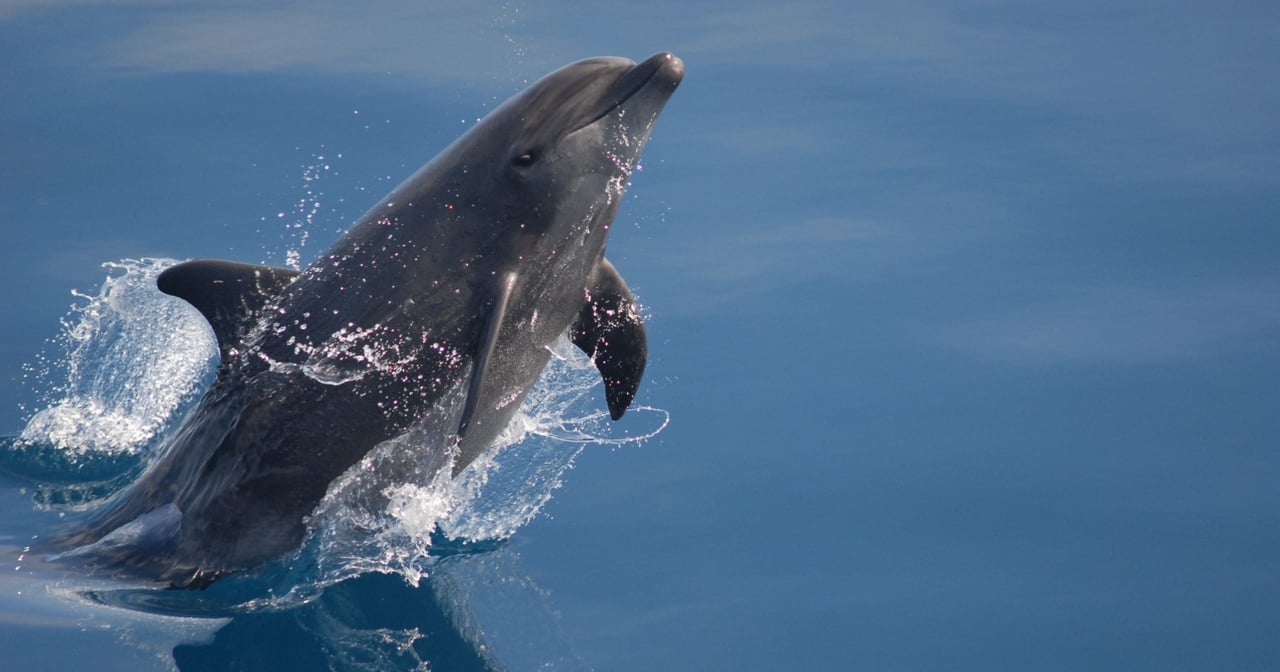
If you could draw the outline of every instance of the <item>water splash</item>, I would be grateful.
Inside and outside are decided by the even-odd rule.
[[[601,408],[601,380],[592,362],[565,337],[555,342],[550,363],[505,431],[496,439],[494,447],[482,455],[449,485],[455,505],[440,523],[441,530],[450,537],[473,540],[505,539],[532,519],[550,499],[554,490],[562,486],[562,477],[587,444],[621,444],[645,441],[665,429],[670,417],[665,411],[644,406],[632,408],[625,423],[615,425]],[[633,433],[633,425],[644,429]]]
[[[58,449],[72,461],[93,456],[137,453],[171,421],[177,411],[201,393],[213,370],[216,346],[212,332],[197,311],[182,301],[157,292],[154,278],[175,260],[146,258],[102,264],[108,274],[96,295],[72,292],[80,301],[62,321],[62,332],[49,342],[49,352],[40,357],[41,365],[32,375],[45,408],[32,415],[17,441],[18,446],[41,445]]]
[[[456,477],[449,476],[456,447],[442,442],[452,437],[449,428],[456,426],[464,399],[461,394],[447,394],[452,404],[438,409],[411,431],[379,446],[335,483],[314,516],[311,550],[320,560],[315,575],[328,584],[368,571],[395,572],[415,586],[430,572],[431,556],[486,547],[492,542],[507,539],[537,515],[561,485],[564,474],[587,445],[636,443],[649,439],[665,428],[669,420],[667,412],[642,406],[633,410],[633,417],[618,430],[605,411],[598,410],[603,401],[600,378],[590,359],[562,336],[553,346],[553,358],[511,422],[491,447]]]

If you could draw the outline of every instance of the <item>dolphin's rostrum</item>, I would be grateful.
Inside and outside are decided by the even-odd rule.
[[[574,344],[592,357],[603,378],[610,416],[620,418],[634,397],[646,363],[646,334],[631,291],[604,255],[606,239],[632,170],[657,116],[683,76],[683,63],[671,53],[659,53],[639,64],[621,58],[592,58],[558,69],[501,105],[371,208],[321,257],[301,271],[220,261],[193,261],[174,266],[158,276],[159,289],[192,303],[207,319],[218,341],[221,361],[210,390],[167,441],[156,461],[132,484],[111,498],[85,526],[57,541],[59,549],[90,549],[176,586],[199,585],[284,554],[303,542],[307,519],[334,480],[374,448],[433,417],[451,437],[437,464],[458,474],[495,440],[545,366],[551,343],[567,331]],[[169,532],[145,549],[112,543],[122,530],[142,527]]]

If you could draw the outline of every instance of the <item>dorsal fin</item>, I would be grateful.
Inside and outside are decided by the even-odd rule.
[[[593,271],[586,289],[586,300],[575,323],[569,328],[572,343],[592,358],[604,381],[607,401],[612,419],[618,420],[629,406],[639,386],[647,361],[647,340],[642,318],[632,293],[613,265],[603,257]]]
[[[217,260],[197,260],[178,264],[163,271],[157,278],[157,286],[164,293],[184,299],[198,310],[210,324],[217,339],[223,360],[227,362],[228,350],[236,345],[246,329],[259,314],[264,305],[292,281],[300,272],[292,269]]]

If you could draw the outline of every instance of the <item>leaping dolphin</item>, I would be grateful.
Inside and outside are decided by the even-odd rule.
[[[302,544],[307,519],[333,481],[380,443],[401,435],[433,414],[447,414],[453,449],[438,462],[456,475],[488,447],[509,421],[549,359],[549,345],[567,331],[573,343],[592,357],[603,378],[609,411],[615,421],[628,409],[642,377],[647,355],[645,331],[632,294],[603,251],[635,162],[657,117],[683,77],[683,62],[671,53],[659,53],[640,63],[608,56],[579,61],[551,73],[497,108],[366,212],[325,254],[301,271],[212,260],[184,262],[164,271],[156,280],[160,290],[188,301],[207,319],[217,339],[221,359],[211,388],[164,445],[157,460],[132,484],[112,497],[86,525],[56,542],[63,549],[100,547],[129,529],[168,535],[143,558],[116,558],[176,586],[200,585],[277,557]]]

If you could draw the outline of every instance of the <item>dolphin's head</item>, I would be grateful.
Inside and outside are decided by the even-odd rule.
[[[507,150],[502,168],[513,188],[527,192],[531,202],[555,202],[563,211],[588,205],[582,201],[602,194],[616,202],[658,115],[683,77],[683,64],[675,55],[663,52],[638,64],[623,58],[601,57],[576,62],[553,72],[501,106],[486,120],[506,130]]]
[[[638,64],[625,58],[603,57],[587,59],[557,69],[498,107],[441,155],[455,184],[467,183],[466,193],[485,193],[489,198],[472,206],[477,210],[469,220],[471,226],[484,227],[492,242],[517,265],[525,260],[572,252],[598,257],[603,251],[610,225],[620,203],[630,175],[657,116],[683,77],[683,62],[665,51]],[[487,188],[475,189],[476,181],[488,182]]]

